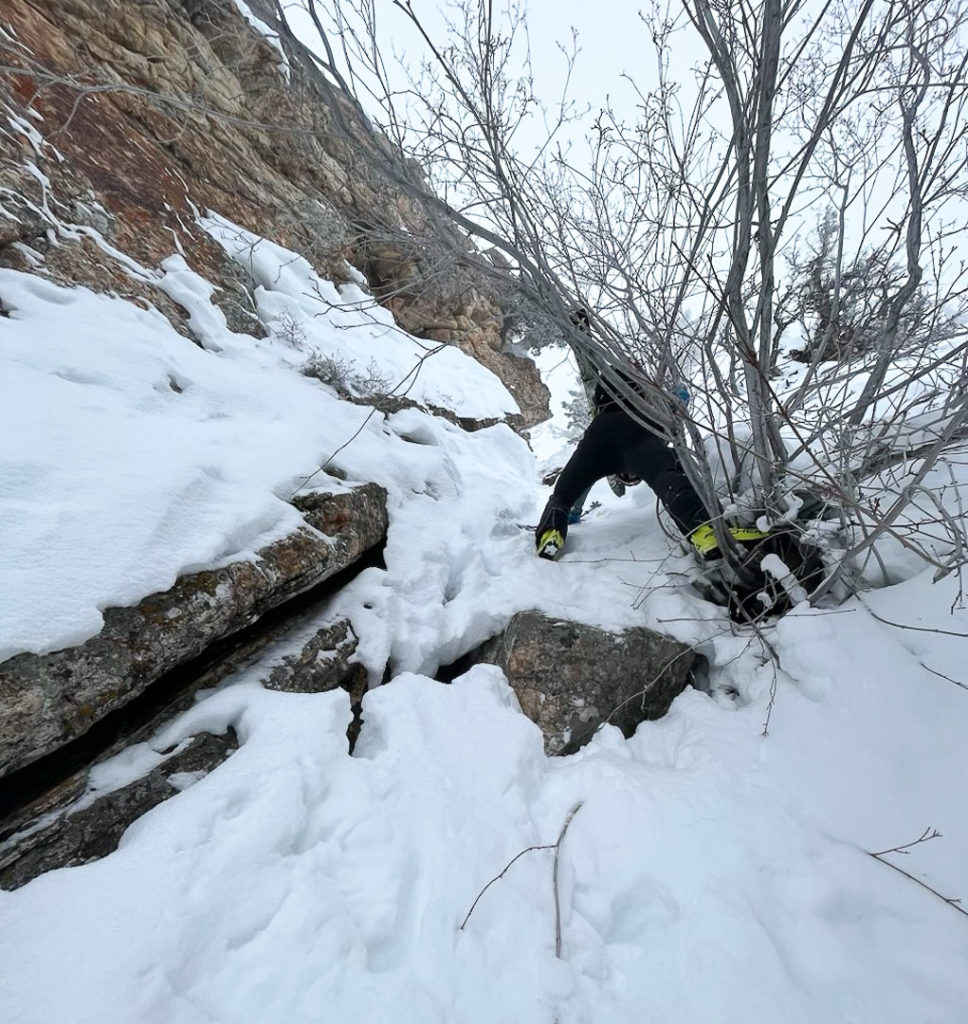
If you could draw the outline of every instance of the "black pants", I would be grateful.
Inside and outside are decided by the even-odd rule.
[[[640,478],[650,486],[685,536],[710,519],[710,515],[688,479],[673,451],[665,442],[618,408],[600,413],[594,418],[559,477],[552,495],[539,521],[538,536],[550,528],[559,530],[563,536],[567,533],[567,513],[574,501],[597,480],[613,474],[624,474]]]

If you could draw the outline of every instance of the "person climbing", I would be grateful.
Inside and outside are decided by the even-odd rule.
[[[670,439],[659,422],[649,419],[647,426],[633,418],[598,378],[592,389],[593,418],[557,480],[552,495],[544,509],[535,532],[537,554],[543,558],[555,560],[563,549],[573,508],[597,480],[614,476],[625,485],[644,481],[652,489],[679,529],[703,558],[712,560],[718,553],[718,542],[711,524],[712,518],[670,445]],[[728,527],[728,533],[741,544],[767,537],[763,531],[747,527]],[[589,317],[583,309],[572,314],[572,323],[584,333],[589,333]],[[689,394],[682,387],[676,397],[683,410]],[[629,377],[622,375],[629,386],[641,393],[640,387]]]

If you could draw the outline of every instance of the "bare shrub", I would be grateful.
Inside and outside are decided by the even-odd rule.
[[[392,389],[393,383],[389,376],[382,372],[375,359],[370,360],[365,371],[360,371],[355,360],[336,355],[337,356],[315,356],[306,362],[301,369],[303,375],[313,378],[332,388],[342,397],[362,398],[366,399],[386,396]]]
[[[315,0],[302,0],[316,17],[323,71],[338,79],[340,63],[353,69],[342,85],[366,104],[383,131],[422,161],[440,201],[431,207],[505,255],[519,279],[527,312],[520,321],[554,325],[580,360],[636,418],[660,422],[708,508],[773,524],[796,522],[804,491],[836,503],[859,528],[811,596],[817,600],[885,535],[897,533],[914,496],[968,423],[968,397],[956,382],[965,371],[966,270],[956,259],[960,204],[968,197],[968,8],[963,0],[907,0],[883,6],[868,0],[838,0],[811,12],[791,0],[739,6],[715,0],[683,0],[679,14],[657,8],[642,15],[644,34],[656,51],[658,80],[650,89],[631,80],[635,114],[600,110],[584,153],[555,140],[578,112],[566,94],[545,116],[546,141],[524,155],[514,140],[537,107],[523,11],[513,4],[499,13],[487,0],[457,0],[443,35],[431,30],[408,0],[392,5],[424,37],[427,59],[402,89],[387,71],[375,4],[343,3],[331,22]],[[780,341],[799,317],[809,360],[788,386],[780,387]],[[891,458],[905,467],[882,493],[872,528],[860,495],[865,481]],[[934,525],[948,536],[949,555],[921,552],[943,572],[964,550],[958,521],[939,514]],[[814,256],[801,258],[808,230],[801,211],[833,204]],[[673,57],[680,35],[700,41],[706,57],[687,70]],[[693,397],[688,416],[670,414],[675,387],[688,380]],[[570,327],[567,313],[579,305],[591,310],[591,335]],[[734,553],[719,517],[714,521],[722,548]],[[565,52],[566,80],[576,59],[574,45]]]

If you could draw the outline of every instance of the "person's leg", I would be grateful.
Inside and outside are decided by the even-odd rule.
[[[651,487],[684,536],[688,536],[701,526],[710,522],[710,514],[690,482],[672,449],[660,438],[626,416],[625,424],[616,424],[614,442],[622,460],[621,472],[638,476]]]
[[[568,530],[568,514],[574,502],[598,480],[607,475],[619,471],[618,456],[610,441],[615,431],[608,421],[613,418],[613,414],[603,414],[593,419],[568,462],[559,476],[552,495],[543,512],[536,530],[536,544],[541,554],[549,543],[555,550],[549,549],[551,558],[563,546]]]
[[[615,442],[624,459],[622,471],[640,476],[654,491],[685,537],[689,539],[697,553],[705,559],[717,558],[720,554],[719,543],[711,524],[711,516],[688,479],[673,450],[658,437],[627,417],[627,425],[623,428],[616,428]],[[726,526],[727,531],[739,545],[756,544],[768,535],[754,526]]]
[[[581,520],[584,510],[584,505],[592,486],[588,486],[572,504],[569,510],[568,519],[569,525],[573,525]]]

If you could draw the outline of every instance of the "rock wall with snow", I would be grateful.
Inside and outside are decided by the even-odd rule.
[[[252,282],[196,224],[198,211],[211,210],[304,256],[330,281],[345,278],[346,261],[363,272],[373,290],[409,334],[461,347],[498,374],[515,397],[525,425],[548,417],[548,396],[531,362],[503,350],[500,288],[442,260],[442,254],[468,245],[406,189],[376,167],[373,157],[390,145],[371,131],[353,104],[318,73],[302,46],[280,29],[281,36],[232,0],[160,0],[132,5],[121,0],[70,0],[55,4],[11,0],[0,15],[0,37],[5,65],[18,69],[0,77],[0,95],[5,112],[0,134],[0,266],[35,270],[56,281],[137,296],[163,312],[181,331],[193,331],[184,310],[161,291],[131,279],[116,252],[151,267],[176,252],[217,289],[213,297],[235,331],[260,331],[251,296]],[[420,186],[420,169],[399,159],[398,167]]]
[[[79,285],[152,314],[205,351],[223,352],[228,338],[268,339],[303,355],[303,372],[338,390],[342,398],[390,411],[428,406],[471,430],[503,419],[517,429],[548,417],[547,393],[532,362],[503,350],[500,288],[436,257],[443,251],[470,251],[468,244],[376,165],[373,155],[389,151],[349,99],[327,83],[298,42],[231,0],[162,0],[140,4],[78,0],[55,5],[15,0],[0,15],[0,42],[7,71],[0,78],[0,272],[10,273],[0,292],[0,310],[38,343],[55,339],[64,352],[41,370],[77,385],[116,382],[126,361],[140,358],[124,305],[80,305],[67,319],[49,315],[59,305],[75,303]],[[323,519],[349,500],[353,519],[324,541],[311,514],[239,561],[197,573],[166,575],[101,595],[104,629],[83,625],[79,607],[65,615],[78,626],[40,639],[17,626],[30,614],[12,611],[0,647],[0,686],[7,712],[0,742],[0,776],[69,742],[163,675],[285,600],[345,568],[386,534],[386,508],[365,487],[327,497]],[[302,323],[335,307],[324,281],[348,284],[361,319],[428,341],[422,353],[400,369],[375,335],[320,356]],[[416,382],[425,354],[441,343],[458,348],[495,373],[512,395],[488,417]],[[69,559],[69,531],[37,557],[36,572],[49,590],[59,587],[46,562]],[[305,289],[306,310],[272,305],[284,265],[294,292]],[[163,394],[180,395],[195,378],[168,371]],[[84,432],[83,415],[68,396],[63,409],[73,432]],[[51,449],[48,462],[81,460],[68,443]],[[152,327],[144,339],[146,350],[162,351],[164,328]],[[110,368],[102,341],[125,337]],[[254,258],[260,242],[278,246],[268,264]],[[370,294],[395,320],[366,312]],[[422,185],[419,169],[400,160],[413,184]],[[13,431],[29,430],[28,415],[13,417]],[[105,449],[88,450],[111,473]],[[291,278],[291,264],[298,256],[301,276]]]

